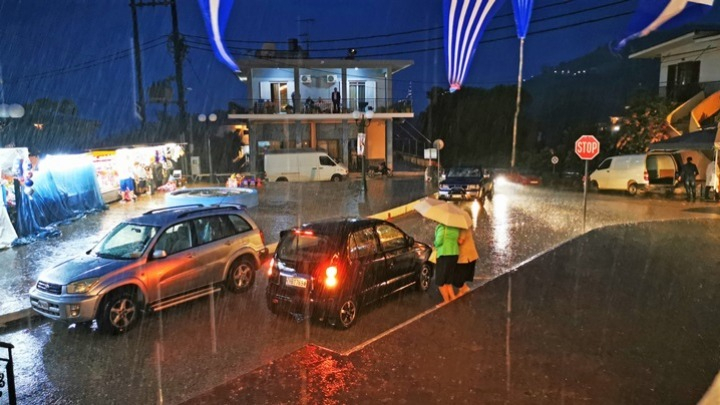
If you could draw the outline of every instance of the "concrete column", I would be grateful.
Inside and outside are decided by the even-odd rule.
[[[341,104],[342,112],[347,111],[348,105],[348,97],[347,74],[347,69],[342,67],[341,72]]]
[[[249,136],[250,156],[250,171],[255,174],[258,170],[258,151],[257,142],[262,139],[259,139],[259,136],[262,132],[261,125],[254,124],[251,122],[248,123]]]
[[[386,161],[387,165],[390,169],[394,169],[393,156],[393,123],[392,119],[385,119],[385,129],[386,151]]]
[[[346,164],[349,168],[350,167],[348,146],[349,138],[348,134],[349,130],[348,125],[348,120],[342,120],[342,133],[341,137],[342,163]]]

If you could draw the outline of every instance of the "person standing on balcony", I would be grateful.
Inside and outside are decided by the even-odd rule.
[[[333,92],[332,93],[333,113],[339,113],[340,111],[341,96],[339,91],[338,91],[337,87],[335,87]]]

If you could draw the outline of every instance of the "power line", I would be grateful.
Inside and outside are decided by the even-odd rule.
[[[340,38],[309,41],[310,44],[341,42],[345,42],[385,38],[440,30],[444,28],[443,26],[436,26],[434,27],[390,33],[355,37]],[[591,7],[562,14],[555,15],[533,20],[533,23],[537,23],[550,20],[579,14],[630,2],[630,0],[621,0],[610,3],[602,4]],[[280,43],[286,41],[266,41],[231,39],[224,39],[225,43],[240,43],[253,44]],[[535,11],[562,5],[567,6],[568,0],[563,0],[555,3],[548,4],[534,8]],[[204,35],[182,34],[186,37],[191,37],[207,41],[208,37]],[[313,52],[318,52],[336,50],[344,50],[347,48],[329,48],[327,49],[313,49]],[[486,30],[486,32],[515,27],[513,25],[507,25]],[[497,15],[494,17],[496,18],[512,16],[515,15],[511,12]],[[379,46],[391,46],[392,44]],[[358,47],[361,49],[367,47]]]
[[[550,21],[596,11],[626,3],[631,0],[619,0],[612,2],[593,6],[582,9],[533,20],[534,24]],[[418,43],[424,43],[436,41],[445,39],[440,35],[439,37],[427,38],[375,45],[357,46],[353,48],[361,50],[364,49],[387,48]],[[227,49],[244,54],[251,54],[259,50],[258,48],[227,46]],[[313,49],[314,53],[345,51],[347,46],[336,48]],[[514,28],[514,24],[510,24],[488,29],[484,32],[491,32]],[[415,51],[396,52],[383,54],[365,55],[359,57],[372,56],[382,56],[407,53],[415,53]],[[377,36],[359,37],[361,39],[373,39],[396,35],[397,34],[386,34]],[[197,45],[205,45],[197,39],[191,39],[187,41]],[[342,41],[339,39],[316,41],[316,43],[323,42],[333,42]],[[261,41],[232,41],[235,42],[260,43],[266,43]],[[202,38],[202,42],[207,41],[207,37],[188,35],[197,38]],[[626,15],[629,13],[622,13],[614,16],[609,16],[609,18]],[[423,30],[417,30],[413,31],[407,31],[401,34],[412,32],[418,32]],[[554,3],[543,7],[558,5],[560,3]],[[507,39],[504,37],[493,40],[484,42]],[[231,42],[229,39],[225,42]]]
[[[83,62],[80,63],[42,72],[38,72],[22,76],[18,78],[6,81],[9,84],[14,84],[37,79],[43,79],[62,75],[72,73],[119,60],[129,56],[133,48],[129,48],[108,54],[96,59]],[[156,42],[160,39],[165,37],[157,37],[157,38],[144,42],[142,50],[144,51],[152,49],[164,44],[164,42]]]

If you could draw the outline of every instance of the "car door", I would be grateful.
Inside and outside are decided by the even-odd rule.
[[[609,188],[610,167],[613,159],[612,158],[608,158],[601,162],[591,176],[591,180],[595,181],[600,189],[605,189]]]
[[[192,221],[197,235],[197,249],[196,260],[198,264],[197,270],[200,274],[198,280],[202,285],[206,285],[222,282],[225,267],[229,256],[234,248],[235,234],[232,225],[226,215],[214,215],[206,217],[197,218]]]
[[[194,245],[194,240],[191,221],[184,221],[168,228],[162,233],[153,247],[152,252],[166,251],[167,257],[152,258],[152,254],[146,265],[144,273],[144,277],[149,280],[148,285],[150,302],[180,294],[194,288],[201,282],[202,275],[196,270],[198,263],[196,259],[197,249]]]
[[[376,231],[380,244],[382,250],[385,256],[387,284],[388,287],[386,293],[391,293],[414,282],[416,278],[415,273],[415,269],[416,255],[412,247],[409,243],[410,238],[406,234],[396,227],[388,223],[381,223],[376,226]]]
[[[352,276],[354,283],[352,290],[356,294],[358,302],[365,304],[376,300],[385,295],[386,286],[384,283],[387,278],[385,264],[385,255],[380,251],[374,229],[371,226],[351,233],[348,238],[349,272]]]

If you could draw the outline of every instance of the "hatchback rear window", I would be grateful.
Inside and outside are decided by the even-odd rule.
[[[281,241],[277,249],[278,259],[292,261],[307,260],[311,260],[315,261],[320,259],[331,251],[334,245],[327,236],[310,234],[300,234],[289,231]]]

